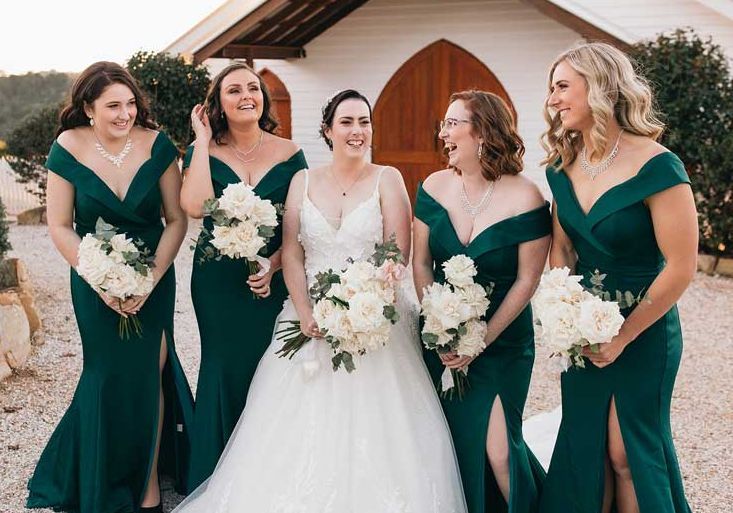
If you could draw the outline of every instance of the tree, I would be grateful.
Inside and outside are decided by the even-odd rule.
[[[0,200],[0,262],[4,259],[8,251],[10,251],[12,248],[8,238],[8,224],[6,218],[6,211],[1,199]]]
[[[46,172],[45,163],[46,157],[55,137],[61,105],[47,107],[32,115],[12,131],[7,142],[6,159],[13,170],[18,176],[18,182],[25,184],[28,191],[37,196],[44,204],[46,193]]]
[[[165,53],[141,52],[134,54],[127,62],[127,68],[145,91],[150,101],[153,117],[172,140],[182,150],[191,142],[190,112],[195,104],[203,103],[210,81],[208,70],[205,66],[186,63],[182,57],[175,57]]]
[[[655,40],[634,45],[632,55],[654,87],[656,101],[665,118],[667,128],[661,142],[681,158],[691,179],[698,209],[700,228],[700,249],[709,254],[732,256],[733,250],[733,82],[726,57],[721,48],[709,39],[703,39],[690,29],[680,30],[660,36]]]

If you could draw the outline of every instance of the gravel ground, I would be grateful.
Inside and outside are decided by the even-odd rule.
[[[69,403],[81,370],[81,348],[70,300],[67,265],[53,247],[45,227],[27,227],[11,226],[10,239],[15,249],[10,255],[21,257],[29,269],[36,292],[36,304],[45,325],[45,344],[37,348],[24,370],[0,384],[0,513],[24,512],[25,487],[41,450]],[[679,304],[686,346],[672,403],[672,425],[688,499],[695,513],[716,513],[728,510],[733,500],[733,470],[724,448],[733,445],[733,394],[729,391],[733,378],[733,354],[729,349],[733,340],[733,280],[699,274]],[[175,331],[178,354],[194,389],[199,351],[199,339],[189,294],[191,254],[186,242],[176,262],[178,282]],[[538,350],[525,416],[552,410],[560,401],[559,379],[545,352]],[[175,497],[168,500],[168,508],[178,502]],[[190,236],[196,232],[192,225]]]

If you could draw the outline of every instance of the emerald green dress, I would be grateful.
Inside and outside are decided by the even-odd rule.
[[[159,472],[174,477],[178,490],[184,490],[189,451],[188,432],[193,413],[192,397],[174,347],[173,322],[176,285],[174,269],[172,265],[155,288],[138,315],[143,331],[140,338],[133,334],[130,339],[120,339],[118,332],[119,317],[75,271],[71,270],[71,296],[83,348],[83,369],[72,402],[44,449],[30,482],[27,507],[86,513],[130,513],[138,510],[150,477],[154,455],[159,417],[160,358],[161,340],[165,337],[168,354],[162,377],[165,404],[160,453]],[[56,141],[51,148],[46,166],[75,187],[74,216],[76,234],[81,236],[94,231],[97,218],[101,217],[132,237],[142,239],[151,251],[155,251],[164,228],[161,218],[162,203],[159,178],[177,157],[177,149],[163,133],[159,133],[153,145],[151,157],[142,164],[132,181],[124,200],[120,200],[94,172],[79,162]]]
[[[188,491],[192,491],[211,475],[244,408],[250,384],[260,359],[271,342],[276,317],[281,310],[287,294],[282,272],[276,272],[271,281],[271,295],[266,298],[255,298],[246,282],[249,275],[248,267],[243,259],[222,258],[199,263],[203,246],[198,245],[194,257],[191,286],[191,293],[201,339],[201,360],[197,386]],[[284,204],[291,179],[298,170],[308,167],[302,150],[269,170],[253,190],[257,195],[276,204]],[[220,197],[227,185],[240,182],[238,175],[224,162],[212,156],[208,159],[216,198]],[[279,225],[262,256],[270,256],[282,245],[282,229]],[[184,160],[184,169],[188,167],[193,154],[193,147],[189,147]],[[204,227],[210,231],[213,227],[211,218],[204,218]]]
[[[528,304],[513,322],[470,364],[468,375],[470,387],[462,400],[445,398],[441,401],[453,438],[469,513],[487,513],[492,512],[535,513],[544,473],[542,467],[524,441],[522,434],[522,415],[528,391],[534,358],[534,334],[531,308]],[[490,318],[500,305],[518,276],[518,244],[548,236],[552,230],[548,205],[508,218],[488,227],[466,246],[459,240],[446,210],[420,186],[418,188],[415,210],[415,216],[429,227],[429,246],[434,262],[434,278],[436,282],[445,282],[441,264],[455,255],[464,254],[473,259],[477,267],[476,282],[484,285],[495,284],[485,318]],[[486,442],[490,413],[496,397],[500,399],[504,410],[509,444],[510,496],[507,505],[495,481],[486,453]],[[437,388],[445,368],[435,352],[424,349],[424,358]]]
[[[670,425],[670,405],[673,387],[682,352],[682,339],[677,307],[672,307],[665,315],[637,337],[610,366],[599,368],[588,362],[584,369],[573,368],[562,374],[562,419],[541,501],[541,513],[587,513],[600,511],[604,487],[604,462],[607,452],[607,426],[611,399],[615,397],[615,404],[640,511],[644,513],[689,513],[673,443]],[[589,278],[596,268],[605,275],[604,288],[609,291],[630,291],[635,294],[648,289],[665,265],[655,237],[652,219],[644,200],[655,193],[689,181],[682,163],[672,152],[664,152],[650,159],[635,176],[610,189],[600,197],[587,214],[581,208],[569,179],[563,170],[548,166],[547,178],[553,193],[561,226],[573,244],[578,256],[575,272],[585,277],[584,285],[590,287]],[[632,310],[624,310],[626,317]]]

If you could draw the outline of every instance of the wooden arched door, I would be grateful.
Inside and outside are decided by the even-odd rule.
[[[286,87],[276,74],[266,68],[259,72],[270,93],[273,104],[273,108],[279,123],[277,133],[282,137],[290,139],[292,135],[291,128],[291,99],[288,91]]]
[[[451,93],[468,89],[475,89],[493,92],[505,100],[516,116],[513,105],[505,89],[488,67],[467,51],[445,40],[439,40],[420,51],[399,68],[382,91],[374,109],[373,159],[375,163],[394,166],[400,170],[404,178],[410,198],[414,202],[418,183],[431,173],[446,166],[442,152],[442,142],[438,139],[439,121],[443,118]]]

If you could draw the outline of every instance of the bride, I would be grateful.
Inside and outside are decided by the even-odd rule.
[[[257,512],[263,513],[465,513],[466,508],[451,439],[438,400],[421,357],[418,333],[418,306],[414,288],[408,277],[402,283],[397,306],[402,319],[393,327],[390,341],[385,347],[357,358],[355,372],[332,371],[330,346],[317,338],[320,332],[314,320],[307,290],[318,271],[342,268],[350,257],[356,260],[370,257],[375,245],[394,233],[407,261],[410,248],[410,205],[402,178],[396,169],[367,163],[366,156],[372,140],[371,108],[367,99],[355,90],[345,90],[332,97],[324,108],[321,133],[333,154],[333,161],[325,167],[301,171],[293,178],[287,199],[284,218],[283,267],[290,296],[277,321],[300,319],[303,333],[314,338],[290,360],[275,356],[283,343],[275,338],[260,362],[247,398],[247,405],[213,475],[174,511],[181,513]]]

